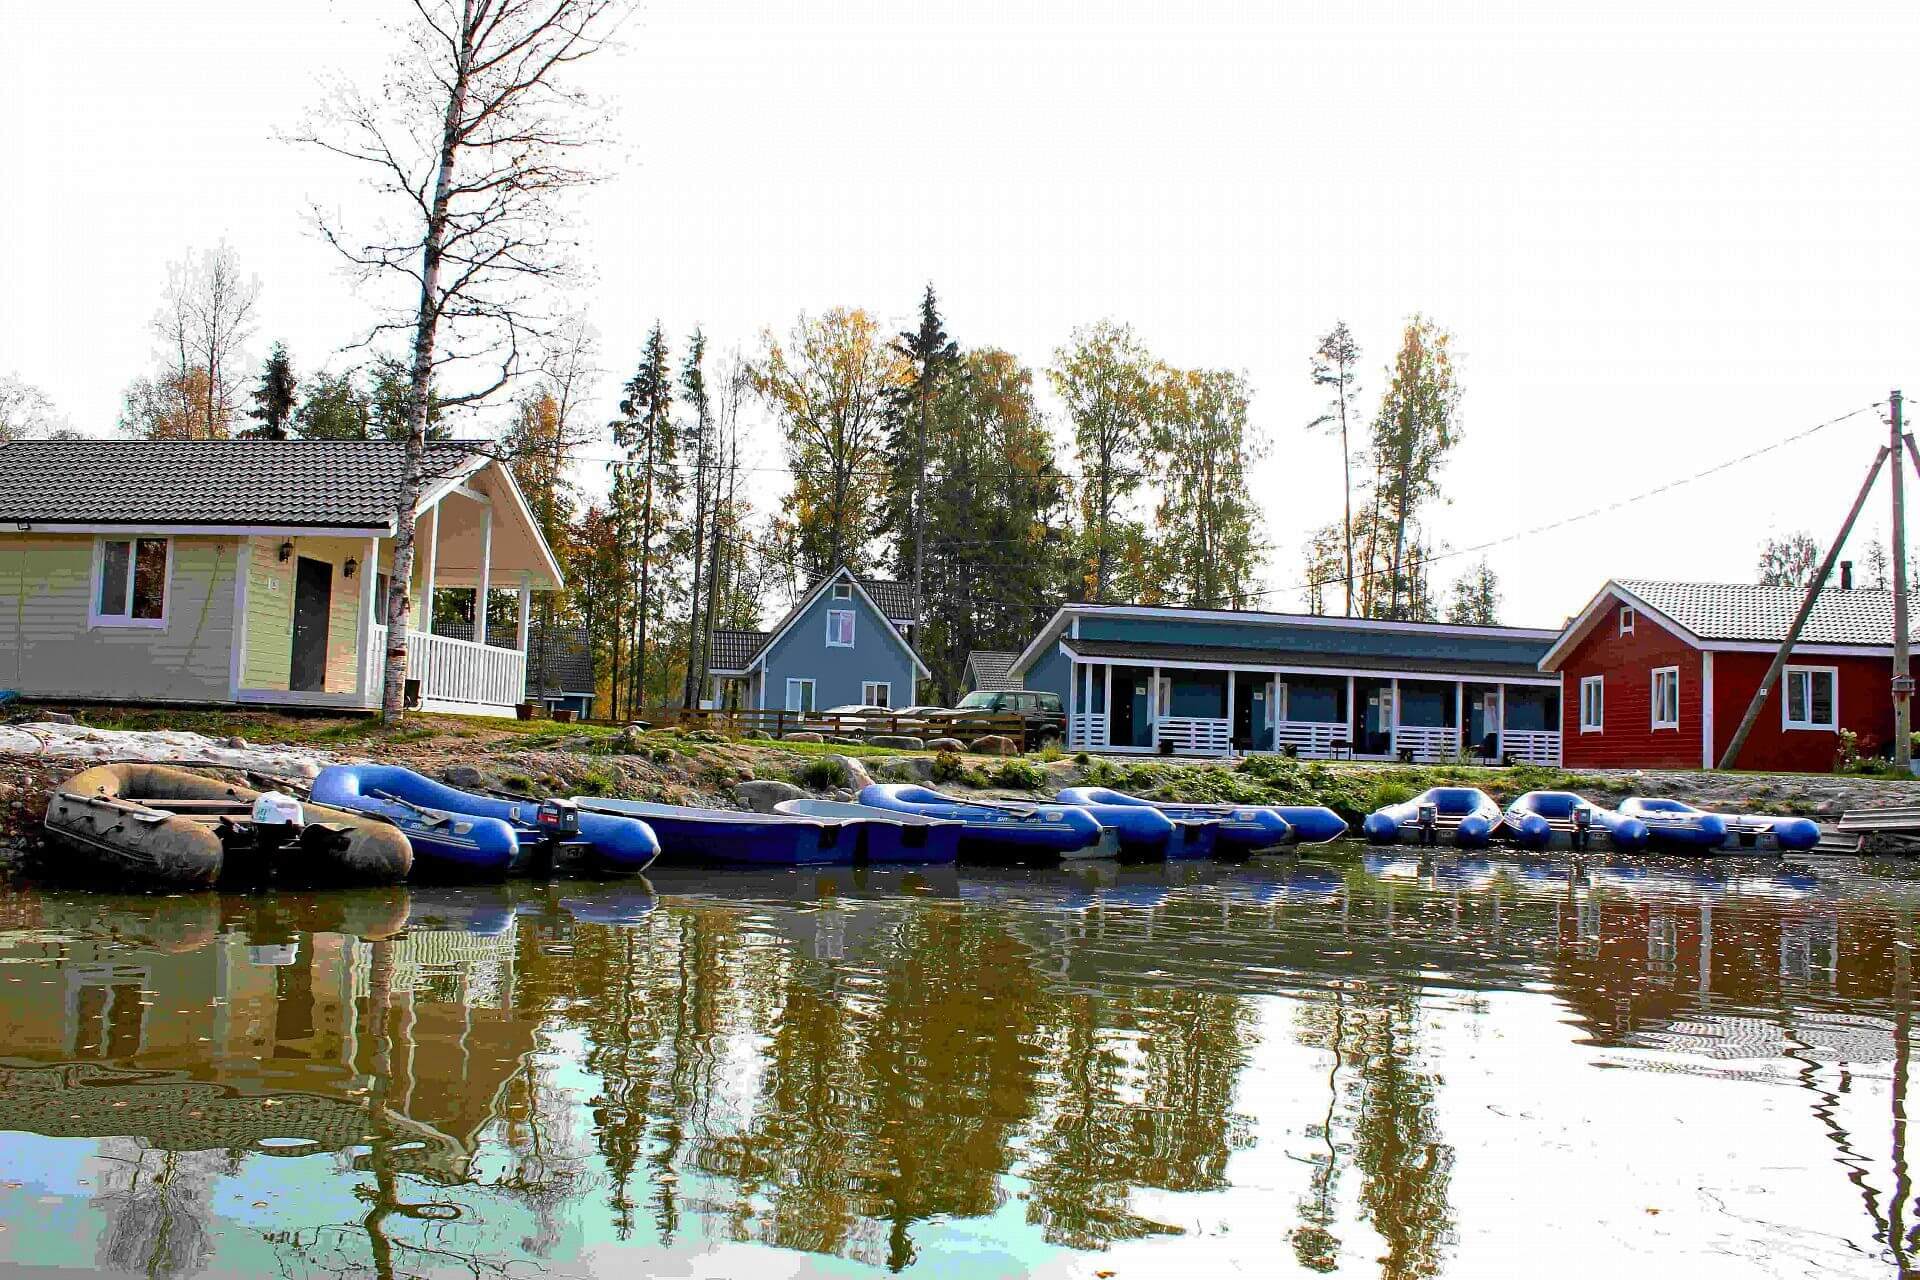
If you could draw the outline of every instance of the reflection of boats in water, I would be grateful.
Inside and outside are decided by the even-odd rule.
[[[743,902],[805,902],[828,898],[869,899],[876,900],[903,897],[957,898],[962,874],[951,864],[923,866],[901,865],[818,865],[789,870],[678,867],[660,863],[646,877],[660,895],[709,898]]]

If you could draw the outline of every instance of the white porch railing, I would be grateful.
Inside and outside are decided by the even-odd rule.
[[[1561,734],[1557,731],[1534,731],[1506,730],[1502,733],[1500,748],[1503,756],[1512,756],[1516,761],[1558,767],[1562,762]]]
[[[1336,750],[1333,744],[1337,742],[1351,743],[1348,727],[1342,722],[1325,722],[1281,721],[1274,726],[1274,749],[1283,751],[1291,747],[1300,758],[1325,759],[1341,754],[1350,754],[1350,746]]]
[[[1155,741],[1157,745],[1169,744],[1176,753],[1223,755],[1230,753],[1231,723],[1225,718],[1165,717],[1157,721],[1155,727]]]
[[[1411,751],[1414,760],[1425,761],[1448,759],[1458,756],[1460,749],[1460,737],[1458,728],[1439,726],[1418,726],[1400,725],[1395,728],[1393,742],[1395,753]]]
[[[408,630],[408,677],[419,681],[422,704],[447,703],[493,708],[510,708],[525,700],[526,658],[523,652],[443,636]],[[383,663],[389,628],[376,625],[373,629],[373,650],[376,662]]]
[[[1074,749],[1103,749],[1109,746],[1109,721],[1106,713],[1081,713],[1070,717],[1068,747]]]

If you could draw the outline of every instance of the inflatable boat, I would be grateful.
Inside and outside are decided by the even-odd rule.
[[[584,810],[640,819],[653,829],[669,862],[678,865],[739,866],[796,866],[851,863],[855,860],[860,839],[855,825],[843,819],[825,819],[672,805],[634,800],[582,796],[574,799]]]
[[[1399,804],[1384,806],[1366,817],[1362,827],[1367,841],[1377,844],[1410,843],[1432,847],[1445,841],[1464,848],[1485,847],[1503,818],[1497,802],[1475,787],[1435,787]]]
[[[1820,839],[1819,825],[1804,818],[1725,814],[1706,811],[1681,801],[1665,798],[1632,797],[1622,803],[1620,811],[1645,823],[1653,846],[1675,852],[1803,851],[1814,847]]]
[[[774,807],[777,814],[850,825],[857,840],[855,861],[868,864],[903,865],[944,865],[957,861],[962,831],[961,822],[848,802],[808,798],[780,801]]]
[[[1117,857],[1120,851],[1118,832],[1079,807],[1061,804],[1035,804],[958,799],[915,784],[875,783],[862,788],[858,798],[863,805],[963,823],[959,851],[963,858],[989,860],[1046,857],[1069,859]]]
[[[1612,848],[1625,853],[1642,849],[1648,842],[1648,828],[1638,818],[1596,805],[1574,793],[1565,791],[1530,791],[1513,800],[1502,817],[1509,837],[1522,848],[1532,850],[1559,848],[1588,850],[1596,834],[1604,834]]]
[[[1206,857],[1213,854],[1226,826],[1225,814],[1190,812],[1179,806],[1164,806],[1110,789],[1098,787],[1065,788],[1056,794],[1055,801],[1085,809],[1100,823],[1117,831],[1122,857],[1181,859]],[[1239,816],[1241,825],[1259,818],[1257,811],[1248,810]],[[1280,843],[1281,839],[1270,839],[1264,843]]]
[[[398,766],[351,765],[327,767],[313,782],[315,801],[382,818],[400,829],[412,843],[419,871],[475,878],[498,878],[521,873],[538,873],[576,864],[601,873],[628,874],[643,871],[659,853],[659,842],[644,822],[581,811],[571,800],[513,800],[461,791]]]
[[[125,763],[95,766],[66,780],[50,799],[44,826],[55,843],[87,852],[113,872],[138,881],[187,888],[292,883],[384,883],[405,878],[414,855],[404,834],[358,813],[253,790],[190,771],[157,764]]]

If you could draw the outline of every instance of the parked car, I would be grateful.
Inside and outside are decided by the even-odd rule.
[[[935,705],[915,705],[899,709],[897,713],[902,719],[926,719],[935,718],[949,713],[950,709]]]
[[[815,713],[820,715],[889,717],[904,714],[887,707],[871,704],[843,704],[822,709]]]
[[[1067,719],[1062,700],[1056,693],[1018,690],[989,691],[981,690],[968,694],[952,709],[930,717],[934,719],[962,719],[973,716],[1018,714],[1023,718],[1025,732],[1024,748],[1041,748],[1062,743],[1066,737]]]

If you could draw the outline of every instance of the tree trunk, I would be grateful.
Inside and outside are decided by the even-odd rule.
[[[637,609],[638,627],[634,665],[635,677],[634,684],[638,701],[637,709],[644,709],[647,693],[646,680],[649,662],[648,641],[650,602],[650,544],[653,527],[653,513],[655,450],[658,434],[658,418],[651,410],[645,459],[647,468],[643,496],[642,524],[639,540],[639,583]]]
[[[1344,362],[1337,371],[1341,380],[1339,395],[1340,430],[1343,460],[1344,517],[1343,532],[1345,559],[1345,616],[1353,617],[1355,585],[1354,576],[1351,458],[1348,431],[1346,388],[1346,367]]]

